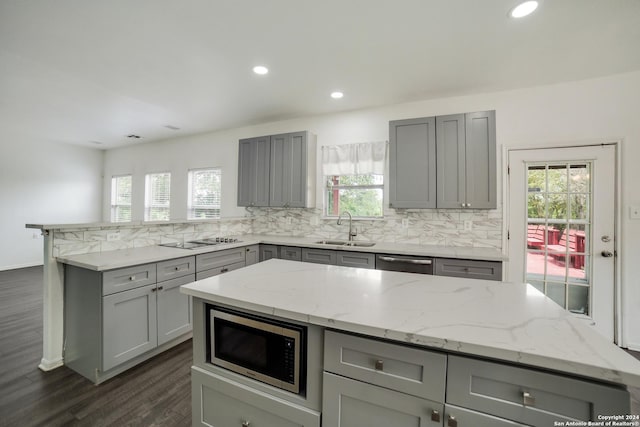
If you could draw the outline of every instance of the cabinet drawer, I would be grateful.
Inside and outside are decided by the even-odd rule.
[[[628,414],[630,410],[630,397],[627,391],[616,387],[604,385],[539,371],[457,356],[449,356],[447,394],[446,399],[447,403],[491,414],[533,426],[550,426],[555,421],[574,419],[586,421],[593,420],[600,414]]]
[[[216,268],[240,262],[245,262],[245,247],[232,249],[202,254],[196,256],[196,271],[199,272]]]
[[[211,277],[237,269],[244,267],[246,262],[242,261],[236,263],[203,271],[196,272],[196,280],[201,280],[206,278]]]
[[[302,259],[302,250],[300,247],[296,247],[282,246],[280,249],[280,259],[299,261],[303,260]]]
[[[195,273],[195,259],[194,255],[189,257],[179,258],[157,263],[157,282],[160,282],[184,276]]]
[[[320,427],[320,413],[273,397],[266,393],[259,391],[212,373],[207,372],[197,367],[192,367],[191,381],[192,385],[192,426],[209,426],[219,427],[236,426],[240,427],[245,422],[252,427]]]
[[[102,294],[107,295],[155,283],[156,281],[156,264],[147,264],[137,266],[114,270],[107,271],[103,273],[102,282]]]
[[[444,425],[455,424],[459,427],[528,427],[524,424],[518,423],[508,420],[479,412],[473,411],[447,404],[445,406]]]
[[[431,427],[442,427],[442,420],[443,404],[419,398],[358,381],[325,372],[323,378],[323,427],[406,427],[410,426]]]
[[[337,259],[337,265],[344,266],[360,268],[371,269],[375,269],[375,254],[369,253],[364,253],[344,251],[336,251]]]
[[[278,258],[278,246],[274,245],[270,245],[260,244],[260,262],[261,262],[274,258]]]
[[[423,398],[443,402],[445,394],[446,363],[446,355],[405,346],[329,331],[325,331],[324,364],[325,370],[359,380]]]
[[[488,261],[466,260],[455,259],[437,258],[435,261],[435,275],[468,278],[502,281],[502,262],[498,261]]]
[[[337,259],[335,251],[331,250],[302,248],[302,261],[305,262],[325,264],[335,265]]]

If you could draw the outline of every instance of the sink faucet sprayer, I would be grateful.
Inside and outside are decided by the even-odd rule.
[[[349,218],[349,228],[348,241],[353,241],[353,237],[357,236],[357,231],[354,230],[352,226],[352,214],[348,211],[343,211],[339,216],[337,221],[337,225],[341,225],[342,223],[342,216],[346,214]]]

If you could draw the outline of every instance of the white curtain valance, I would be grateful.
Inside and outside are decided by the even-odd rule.
[[[322,146],[322,172],[324,176],[339,175],[380,174],[384,174],[384,169],[386,157],[386,150],[387,144],[385,140],[380,142],[373,142],[328,146]]]

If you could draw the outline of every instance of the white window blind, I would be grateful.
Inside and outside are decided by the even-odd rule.
[[[132,181],[132,175],[126,175],[124,176],[116,176],[112,177],[111,190],[111,222],[127,222],[131,221]]]
[[[221,170],[218,168],[208,168],[204,169],[190,170],[188,174],[188,206],[187,219],[203,219],[220,218],[221,196]]]
[[[168,221],[170,218],[170,189],[171,173],[155,173],[145,175],[145,221]]]

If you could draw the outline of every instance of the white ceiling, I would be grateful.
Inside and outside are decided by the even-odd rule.
[[[0,0],[0,118],[2,130],[47,140],[108,149],[133,142],[125,137],[132,133],[143,136],[142,142],[278,120],[432,98],[501,90],[597,77],[640,69],[640,0],[545,0],[535,14],[517,21],[506,17],[515,0],[28,0]],[[250,69],[259,63],[270,67],[267,76],[254,75]],[[346,94],[340,101],[328,97],[337,88]],[[166,125],[178,126],[180,130],[167,130]]]

